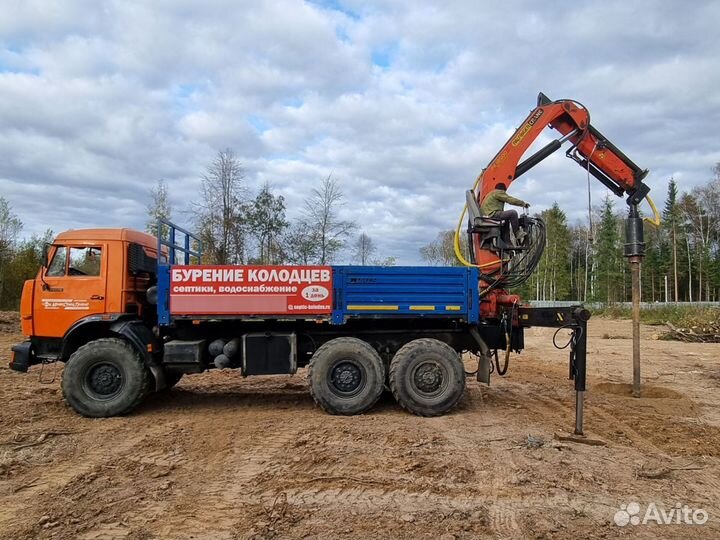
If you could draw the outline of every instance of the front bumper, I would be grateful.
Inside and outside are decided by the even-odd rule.
[[[9,368],[16,371],[25,373],[34,362],[34,352],[32,344],[30,341],[25,341],[12,347],[12,358],[9,364]]]

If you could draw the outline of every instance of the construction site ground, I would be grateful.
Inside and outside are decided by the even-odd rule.
[[[643,398],[630,396],[632,365],[629,320],[592,319],[589,328],[586,435],[599,446],[556,439],[574,424],[574,390],[567,378],[567,352],[553,348],[551,329],[530,329],[526,334],[526,351],[512,357],[507,377],[494,376],[490,388],[468,378],[466,394],[457,410],[441,418],[420,418],[402,411],[388,395],[369,413],[354,417],[331,417],[315,407],[306,387],[305,375],[243,378],[231,370],[188,376],[172,391],[152,395],[134,413],[122,418],[88,419],[75,414],[63,401],[60,387],[61,365],[46,368],[33,367],[27,375],[7,370],[10,346],[21,340],[15,313],[0,313],[0,539],[69,539],[384,538],[440,539],[513,538],[720,538],[720,345],[661,341],[658,327],[643,326]],[[632,501],[670,511],[677,503],[708,512],[705,525],[614,524],[615,513]]]

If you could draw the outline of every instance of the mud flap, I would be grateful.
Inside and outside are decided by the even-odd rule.
[[[9,368],[18,372],[26,373],[31,365],[35,364],[33,350],[31,341],[25,341],[12,347],[12,359],[9,364]]]
[[[158,341],[150,329],[144,323],[134,320],[129,321],[120,321],[114,324],[110,328],[111,331],[127,339],[137,351],[154,378],[156,392],[167,387],[164,371],[155,359],[152,351],[156,351],[160,350]]]
[[[490,385],[490,376],[492,369],[492,364],[490,356],[490,350],[475,326],[470,328],[470,333],[478,345],[480,354],[478,356],[477,381]]]
[[[478,358],[477,381],[490,385],[490,380],[491,366],[492,366],[491,359],[487,356],[481,353]]]

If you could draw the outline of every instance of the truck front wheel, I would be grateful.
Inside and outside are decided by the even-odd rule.
[[[400,405],[411,413],[423,416],[438,416],[453,408],[459,401],[464,391],[465,385],[464,369],[457,352],[448,345],[436,339],[423,338],[409,342],[397,352],[390,364],[390,388],[395,398]]]
[[[308,376],[311,394],[316,403],[328,413],[342,415],[353,415],[367,411],[376,403],[383,391],[385,378],[385,370],[383,362],[376,350],[367,343],[357,338],[341,337],[327,342],[316,351],[310,362]]]
[[[138,354],[128,342],[117,338],[103,338],[85,344],[72,354],[67,362],[63,374],[62,383],[63,397],[76,412],[89,417],[105,417],[125,414],[138,405],[150,391],[151,376]]]

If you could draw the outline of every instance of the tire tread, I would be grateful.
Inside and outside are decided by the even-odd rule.
[[[77,349],[69,358],[65,368],[66,370],[68,364],[73,361],[73,357],[79,354],[108,345],[114,346],[118,345],[130,352],[133,359],[139,369],[141,380],[141,389],[131,402],[114,414],[91,415],[79,410],[72,406],[71,401],[68,397],[68,392],[65,386],[65,376],[61,377],[61,391],[66,402],[70,404],[72,408],[84,416],[96,417],[122,415],[126,414],[139,405],[151,390],[152,377],[149,371],[146,367],[136,351],[130,343],[123,339],[112,337],[110,338],[102,338],[88,342]]]
[[[361,348],[375,357],[379,360],[379,364],[382,370],[380,387],[383,388],[385,379],[385,367],[377,352],[371,345],[364,341],[353,337],[339,337],[331,340],[320,346],[314,353],[308,366],[308,378],[311,397],[318,406],[327,413],[335,415],[344,413],[339,412],[331,407],[322,396],[317,393],[312,383],[313,379],[313,373],[318,369],[317,365],[323,358],[330,351],[338,346],[345,344]],[[362,414],[374,406],[382,393],[380,390],[374,400],[361,409],[351,414]]]
[[[430,338],[419,338],[404,345],[396,354],[390,364],[389,375],[390,388],[393,395],[400,406],[407,411],[418,416],[429,417],[433,417],[442,415],[455,407],[461,399],[464,392],[465,383],[464,370],[463,377],[457,378],[454,382],[455,388],[453,390],[454,398],[449,405],[441,410],[434,411],[419,409],[413,405],[413,403],[405,397],[401,391],[401,383],[398,373],[401,367],[401,363],[404,358],[414,352],[419,348],[426,350],[433,350],[442,355],[447,354],[450,350],[453,354],[457,354],[455,350],[445,343],[436,339]]]

